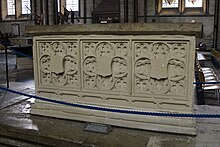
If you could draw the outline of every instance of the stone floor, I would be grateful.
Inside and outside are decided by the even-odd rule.
[[[112,130],[109,134],[105,134],[83,131],[86,124],[85,122],[73,121],[40,116],[30,115],[31,105],[34,101],[34,99],[6,92],[0,90],[0,147],[9,146],[33,147],[50,146],[64,146],[79,147],[83,146],[88,147],[220,147],[220,123],[219,119],[196,119],[198,132],[197,136],[191,136],[175,134],[154,132],[142,130],[130,129],[112,126]],[[30,94],[34,94],[34,89],[33,70],[31,69],[22,70],[16,69],[16,62],[15,55],[11,54],[9,56],[9,62],[10,88],[19,91]],[[205,100],[207,105],[195,106],[196,113],[220,113],[220,107],[215,104],[217,104],[217,100],[212,93],[207,93]],[[0,86],[6,86],[4,54],[0,54]],[[208,60],[205,66],[212,66]],[[220,76],[220,71],[216,70],[214,71]]]

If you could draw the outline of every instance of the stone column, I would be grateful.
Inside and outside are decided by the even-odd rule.
[[[147,0],[144,0],[144,22],[147,22]]]
[[[2,20],[2,1],[0,0],[0,20]]]
[[[124,0],[124,22],[127,23],[128,21],[128,0]]]
[[[21,1],[22,0],[16,0],[15,3],[15,18],[17,18],[21,15],[22,15]]]
[[[42,12],[41,13],[42,7],[41,9],[42,4],[41,6],[42,2],[41,0],[39,1],[34,0],[34,11],[36,15],[40,16]],[[33,3],[32,4],[33,6]]]
[[[49,25],[52,25],[56,24],[57,20],[57,0],[48,0],[48,19]]]
[[[48,15],[48,10],[49,12],[48,7],[48,0],[43,0],[43,6],[42,4],[43,10],[43,25],[48,25],[49,24]]]
[[[87,10],[86,12],[87,8],[87,0],[84,0],[84,24],[88,23],[87,22]]]
[[[217,34],[217,48],[220,48],[220,3],[218,0],[218,6],[217,4],[218,8],[218,17],[217,15],[218,19],[217,21],[218,27],[217,31],[218,29]]]
[[[1,1],[1,15],[3,20],[7,15],[7,8],[6,10],[7,6],[7,1]]]
[[[35,15],[32,16],[35,22],[35,24],[41,24],[42,26],[43,20],[42,21],[43,18],[43,11],[42,13],[43,9],[43,6],[42,8],[43,1],[41,0],[36,1],[38,0],[32,0],[32,11],[33,9],[32,13]]]
[[[134,3],[134,9],[133,7],[134,11],[134,22],[137,23],[138,21],[138,0],[134,0],[133,5]]]

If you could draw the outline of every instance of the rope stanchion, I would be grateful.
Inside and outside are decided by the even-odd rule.
[[[0,50],[4,50],[5,52],[5,64],[6,64],[5,68],[6,72],[6,76],[7,88],[9,88],[9,81],[8,68],[8,55],[6,54],[8,54],[7,50],[7,46],[6,45],[8,44],[2,45],[4,44],[0,44]]]
[[[154,116],[163,117],[173,117],[190,118],[220,118],[220,114],[199,114],[181,113],[173,113],[155,112],[151,112],[135,110],[114,108],[104,107],[97,106],[93,105],[89,105],[76,103],[72,103],[56,100],[49,99],[44,97],[40,97],[35,95],[32,95],[24,93],[6,88],[0,86],[0,90],[1,90],[25,96],[31,98],[35,98],[35,99],[44,101],[58,104],[75,107],[78,108],[94,110],[99,111],[107,112],[118,113],[134,115]]]

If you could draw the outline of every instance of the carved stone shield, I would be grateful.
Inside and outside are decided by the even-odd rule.
[[[151,62],[151,77],[157,79],[157,80],[164,79],[168,77],[167,64],[168,66],[168,59],[164,58],[160,58],[162,59],[152,59]]]
[[[58,55],[55,55],[51,56],[51,71],[57,74],[63,73],[64,72],[63,61],[63,57],[62,57]]]
[[[111,66],[112,58],[111,58],[107,56],[102,56],[98,58],[97,59],[96,67],[97,73],[97,74],[102,76],[104,77],[112,75],[112,70]]]

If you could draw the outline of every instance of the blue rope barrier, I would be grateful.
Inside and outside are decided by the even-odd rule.
[[[18,51],[12,49],[8,49],[15,53],[28,58],[31,59],[33,59],[33,57],[26,54],[24,54]]]
[[[194,82],[193,84],[199,85],[206,84],[220,84],[220,82]]]
[[[118,113],[129,114],[139,115],[152,116],[169,117],[173,117],[190,118],[220,118],[220,114],[198,114],[180,113],[171,113],[157,112],[153,112],[141,111],[124,109],[120,109],[104,107],[101,107],[93,105],[88,105],[76,103],[71,103],[57,100],[47,99],[49,98],[40,97],[35,95],[31,95],[17,91],[6,88],[0,86],[0,89],[4,91],[6,91],[20,95],[27,96],[25,97],[34,98],[40,100],[49,102],[63,105],[75,107],[84,109],[88,109],[92,110],[108,112]]]

